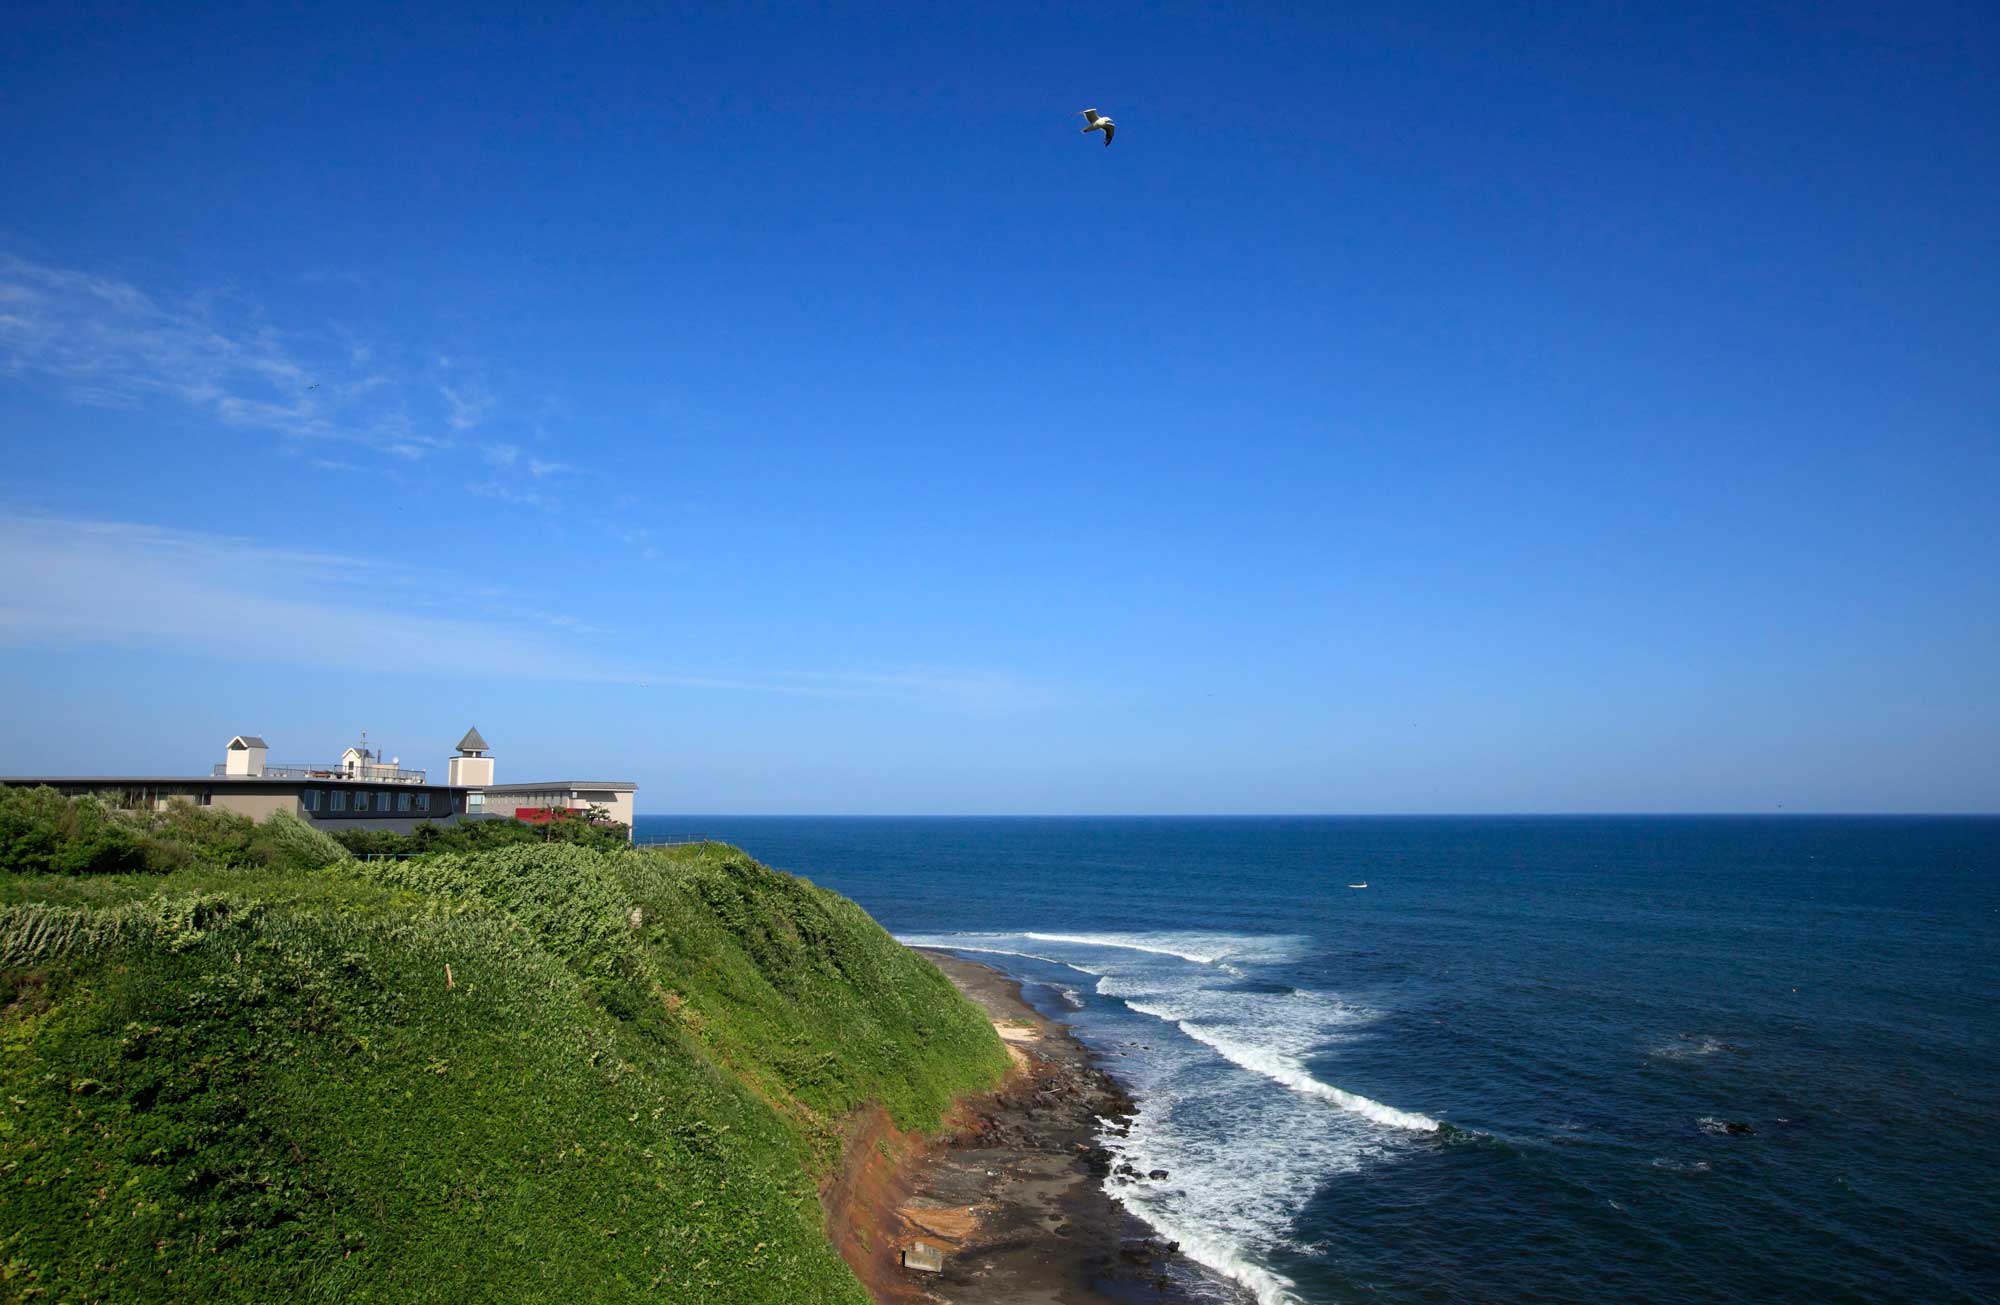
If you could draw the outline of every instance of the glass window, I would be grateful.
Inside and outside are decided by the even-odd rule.
[[[415,811],[429,811],[430,796],[428,792],[419,791],[413,795]]]
[[[397,811],[406,812],[410,811],[412,806],[410,793],[406,791],[397,793]]]
[[[388,791],[381,791],[376,794],[376,809],[383,813],[390,813],[394,808],[394,795]]]
[[[469,809],[475,811],[483,811],[485,796],[483,792],[474,792],[468,795],[467,802]]]
[[[346,811],[348,794],[343,790],[335,789],[329,795],[330,810],[336,812]]]
[[[321,794],[318,790],[306,789],[301,791],[300,798],[302,808],[309,812],[314,812],[320,809]]]
[[[356,790],[353,795],[353,809],[357,812],[367,812],[370,808],[370,793],[365,790]]]

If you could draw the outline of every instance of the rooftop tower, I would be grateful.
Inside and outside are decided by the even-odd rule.
[[[457,752],[448,761],[447,783],[455,787],[483,788],[492,784],[494,776],[494,760],[488,753],[488,745],[475,727],[468,730],[457,746]]]

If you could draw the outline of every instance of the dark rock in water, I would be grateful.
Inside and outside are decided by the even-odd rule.
[[[1728,1121],[1724,1127],[1724,1132],[1733,1135],[1745,1135],[1754,1133],[1754,1127],[1747,1122],[1735,1121]]]
[[[1165,1169],[1155,1169],[1149,1172],[1148,1177],[1153,1180],[1161,1180],[1166,1179],[1169,1175],[1169,1171]]]

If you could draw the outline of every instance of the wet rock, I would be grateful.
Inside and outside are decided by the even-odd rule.
[[[1153,1180],[1161,1180],[1166,1179],[1169,1175],[1169,1171],[1165,1169],[1154,1169],[1149,1172],[1147,1176]]]

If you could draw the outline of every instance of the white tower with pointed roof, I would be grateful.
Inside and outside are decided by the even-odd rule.
[[[468,730],[457,746],[457,753],[449,759],[447,782],[454,787],[483,788],[493,784],[494,764],[486,742],[475,727]]]

